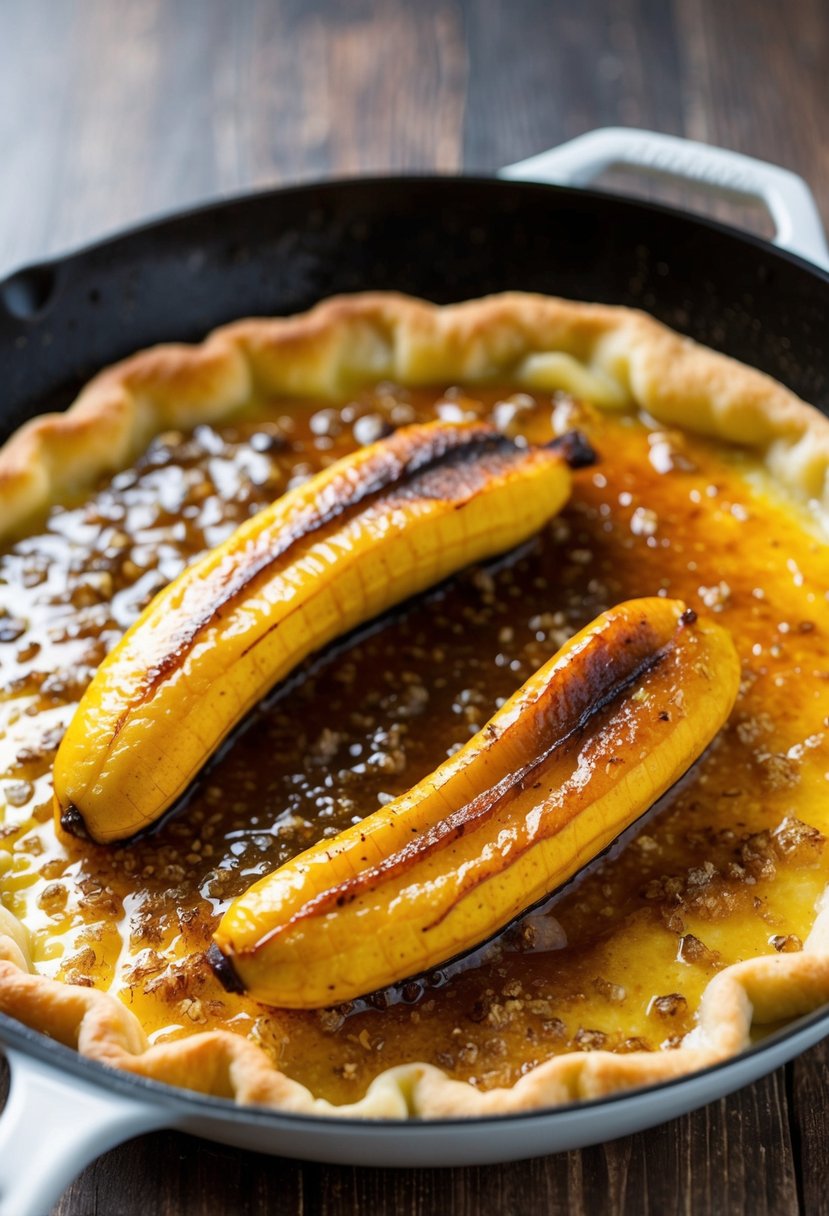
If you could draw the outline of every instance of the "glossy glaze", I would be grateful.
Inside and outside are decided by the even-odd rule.
[[[0,859],[4,897],[35,929],[37,965],[46,973],[118,990],[158,1037],[222,1025],[255,1036],[289,1072],[333,1099],[354,1098],[374,1074],[405,1059],[422,1058],[485,1086],[507,1082],[533,1063],[564,1049],[670,1047],[692,1024],[701,989],[721,965],[749,954],[799,948],[827,877],[822,832],[826,832],[829,582],[827,554],[798,514],[770,498],[751,462],[703,443],[648,430],[639,420],[593,414],[570,402],[497,393],[409,394],[385,387],[339,410],[277,405],[232,428],[161,437],[133,472],[121,474],[88,505],[53,513],[45,530],[2,558],[0,637],[0,766],[6,803]],[[731,627],[744,663],[744,683],[730,724],[699,764],[633,838],[553,902],[471,958],[367,1001],[315,1015],[270,1011],[222,993],[202,959],[217,914],[251,881],[324,834],[333,834],[413,784],[467,738],[575,629],[621,598],[660,593],[683,598]],[[599,468],[578,474],[571,507],[536,541],[495,567],[466,573],[317,665],[264,708],[195,792],[184,812],[143,843],[115,851],[55,839],[50,820],[50,761],[72,707],[104,652],[159,586],[291,482],[392,425],[435,414],[493,416],[499,425],[539,441],[575,424],[586,426],[603,458]]]

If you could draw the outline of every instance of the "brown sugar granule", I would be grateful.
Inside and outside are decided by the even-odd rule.
[[[601,977],[596,977],[593,981],[593,988],[612,1004],[619,1004],[623,1003],[627,996],[626,989],[620,985],[609,981]]]
[[[94,877],[90,876],[81,880],[78,885],[81,895],[79,901],[80,906],[96,913],[113,918],[119,916],[122,911],[121,900],[109,886],[103,884]]]
[[[68,896],[67,887],[61,882],[50,882],[45,886],[38,899],[38,906],[49,915],[53,916],[61,913],[65,907]]]
[[[143,984],[150,976],[155,975],[162,971],[166,965],[166,960],[154,950],[149,948],[141,951],[133,965],[124,969],[124,977],[130,986]]]
[[[7,784],[3,787],[2,794],[8,805],[18,808],[22,807],[30,800],[34,793],[34,787],[29,781],[18,781]]]
[[[720,957],[717,951],[710,949],[695,935],[688,933],[681,937],[677,954],[677,959],[682,962],[694,964],[701,966],[711,967],[717,965]]]
[[[798,952],[802,950],[802,941],[797,935],[789,934],[787,935],[776,935],[770,938],[770,943],[777,952],[782,953],[787,953]]]
[[[687,1011],[687,1000],[682,994],[673,993],[652,998],[647,1012],[652,1016],[664,1019],[671,1019]]]
[[[70,968],[64,972],[63,978],[64,982],[70,985],[91,988],[95,986],[95,980],[89,975],[74,968]]]
[[[750,835],[740,847],[740,860],[747,873],[755,879],[772,879],[776,873],[776,868],[770,834],[765,831]]]
[[[643,507],[637,507],[632,514],[630,522],[630,529],[634,536],[652,537],[658,529],[658,516],[654,510]]]
[[[601,1030],[589,1028],[579,1028],[574,1037],[573,1042],[576,1049],[584,1051],[600,1050],[606,1046],[608,1041],[608,1036]]]
[[[510,1007],[513,1003],[509,1001],[503,1004],[496,1002],[492,1003],[486,1015],[486,1022],[490,1025],[497,1029],[505,1028],[510,1025],[513,1020],[514,1014],[514,1010]]]
[[[693,472],[697,466],[687,452],[687,442],[683,434],[673,431],[665,432],[655,431],[648,436],[649,451],[648,455],[650,463],[657,473],[664,475],[674,471]]]
[[[94,987],[94,980],[92,976],[97,960],[96,953],[90,946],[86,946],[68,959],[63,975],[64,981],[75,986]]]
[[[144,988],[145,994],[149,995],[154,993],[171,1002],[190,996],[213,975],[203,953],[197,953],[183,960],[170,963],[163,972],[147,982]]]
[[[679,936],[684,932],[685,924],[682,916],[676,908],[669,908],[663,907],[659,909],[662,922],[665,927],[669,932]]]
[[[317,1023],[322,1031],[327,1034],[334,1034],[342,1027],[345,1021],[345,1016],[343,1012],[337,1008],[331,1008],[318,1010],[316,1014]]]
[[[698,594],[706,608],[714,612],[722,612],[728,604],[732,595],[731,587],[723,580],[713,586],[699,586]]]
[[[796,860],[801,866],[810,862],[817,864],[823,851],[826,839],[818,829],[802,821],[795,816],[791,815],[785,817],[771,834],[771,840],[775,849],[783,857]]]
[[[757,743],[762,738],[773,732],[774,724],[772,717],[767,714],[749,714],[738,720],[736,730],[740,743],[745,743],[747,748],[753,743]]]
[[[467,1042],[458,1050],[458,1063],[465,1065],[471,1065],[477,1062],[479,1051],[478,1046],[472,1042]]]
[[[494,1036],[483,1041],[482,1049],[485,1055],[491,1058],[504,1058],[508,1053],[508,1044],[501,1036]]]
[[[565,1024],[560,1018],[553,1017],[544,1019],[541,1024],[541,1032],[545,1038],[562,1041],[567,1037],[567,1032]]]
[[[192,1022],[198,1024],[206,1024],[207,1018],[202,1001],[197,998],[184,998],[180,1003],[181,1012]]]
[[[761,769],[764,779],[772,790],[777,790],[796,785],[800,778],[800,767],[796,759],[783,754],[763,752],[757,755],[756,760]]]

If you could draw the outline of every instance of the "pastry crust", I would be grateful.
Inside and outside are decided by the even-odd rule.
[[[658,1083],[717,1063],[750,1046],[752,1025],[775,1023],[810,1013],[829,999],[829,900],[825,896],[814,925],[801,953],[759,957],[731,965],[711,980],[702,997],[697,1026],[676,1050],[619,1055],[607,1051],[573,1052],[550,1059],[527,1073],[512,1087],[482,1091],[465,1082],[453,1080],[435,1066],[417,1062],[392,1068],[379,1075],[358,1102],[337,1106],[319,1098],[277,1069],[265,1052],[248,1040],[226,1031],[205,1032],[174,1043],[149,1046],[137,1018],[113,996],[92,989],[77,988],[28,973],[14,957],[13,938],[0,936],[0,1010],[101,1063],[151,1079],[245,1104],[255,1104],[295,1113],[345,1117],[386,1118],[476,1117],[556,1106]]]
[[[513,292],[443,308],[389,292],[333,298],[303,315],[281,319],[247,319],[220,328],[198,346],[164,345],[137,354],[95,376],[66,413],[46,415],[26,423],[0,450],[0,541],[19,531],[30,518],[65,497],[86,489],[101,475],[124,467],[162,430],[228,419],[253,399],[271,396],[335,399],[364,384],[390,379],[407,386],[501,381],[539,391],[565,390],[608,409],[636,405],[659,421],[760,452],[774,477],[823,516],[829,515],[829,421],[770,377],[681,337],[644,313],[621,307],[585,304]]]
[[[638,406],[663,423],[751,449],[762,457],[775,481],[808,505],[823,525],[829,516],[829,421],[767,376],[682,338],[642,313],[618,307],[581,304],[527,294],[509,294],[443,308],[394,294],[368,294],[329,300],[301,317],[241,321],[218,330],[199,346],[163,346],[136,355],[97,375],[66,414],[44,416],[23,426],[0,451],[0,540],[19,532],[38,513],[129,463],[153,436],[166,429],[228,419],[252,400],[273,396],[337,399],[360,385],[389,379],[405,385],[498,382],[540,391],[565,390],[608,409]],[[430,1065],[414,1062],[383,1072],[357,1103],[336,1107],[282,1074],[256,1044],[226,1031],[197,1034],[181,1041],[150,1046],[135,1016],[115,998],[97,990],[66,985],[32,973],[25,927],[0,906],[0,1010],[102,1062],[153,1079],[222,1097],[302,1113],[383,1118],[473,1116],[535,1109],[651,1084],[713,1064],[748,1047],[752,1024],[770,1024],[811,1012],[829,999],[829,900],[824,900],[802,952],[744,960],[721,971],[705,989],[695,1030],[675,1050],[621,1054],[599,1051],[562,1055],[535,1067],[509,1089],[478,1090]]]

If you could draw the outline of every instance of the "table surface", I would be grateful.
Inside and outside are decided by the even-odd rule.
[[[809,180],[828,219],[829,15],[824,0],[672,0],[579,0],[422,0],[418,3],[322,0],[124,0],[5,0],[0,15],[0,145],[5,163],[0,190],[0,273],[173,208],[247,189],[317,177],[387,170],[492,170],[600,125],[635,125],[689,136],[783,164]],[[146,1136],[105,1155],[72,1185],[55,1210],[65,1216],[90,1213],[407,1213],[754,1213],[829,1212],[825,1179],[829,1049],[824,1044],[751,1088],[660,1128],[603,1146],[522,1163],[449,1171],[386,1171],[305,1165],[215,1146],[173,1132]]]

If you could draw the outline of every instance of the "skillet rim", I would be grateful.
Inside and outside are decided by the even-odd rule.
[[[0,1012],[0,1056],[5,1048],[19,1051],[55,1069],[64,1080],[70,1074],[121,1096],[139,1100],[145,1094],[153,1103],[171,1107],[194,1107],[212,1118],[269,1124],[285,1121],[330,1129],[392,1129],[425,1132],[436,1127],[473,1126],[534,1120],[539,1117],[564,1117],[576,1111],[593,1111],[622,1102],[629,1097],[675,1089],[701,1078],[735,1067],[825,1022],[829,1035],[829,1008],[823,1008],[803,1016],[739,1053],[702,1068],[648,1085],[634,1087],[599,1097],[521,1111],[482,1115],[429,1118],[358,1118],[285,1111],[253,1104],[241,1105],[231,1100],[189,1090],[120,1070],[83,1056],[75,1049],[62,1044]],[[58,1057],[58,1062],[51,1060],[52,1053]]]
[[[150,218],[118,228],[95,239],[83,242],[60,253],[14,266],[0,278],[0,309],[4,306],[3,297],[10,281],[28,274],[68,266],[121,245],[189,221],[207,219],[249,204],[254,205],[309,191],[335,192],[343,189],[372,187],[404,189],[413,182],[442,189],[461,184],[512,192],[544,193],[577,199],[587,198],[593,202],[661,215],[671,220],[711,231],[804,270],[829,287],[829,272],[797,254],[756,233],[745,231],[729,223],[670,204],[594,187],[568,186],[529,179],[525,180],[498,177],[497,173],[440,173],[415,171],[409,173],[352,175],[316,178],[232,193],[221,198],[161,211]],[[40,314],[30,319],[36,323]]]
[[[829,272],[767,239],[724,222],[671,205],[601,189],[501,178],[481,173],[424,173],[378,174],[318,178],[235,193],[219,199],[171,209],[55,255],[15,267],[0,279],[0,310],[19,323],[33,327],[48,320],[56,294],[53,290],[44,310],[22,318],[14,315],[6,300],[9,285],[17,279],[44,272],[65,273],[115,249],[193,221],[218,218],[227,213],[306,192],[332,193],[373,187],[402,190],[414,182],[442,190],[461,184],[517,194],[552,194],[577,201],[587,198],[597,205],[659,215],[680,225],[712,232],[807,273],[813,280],[829,288]],[[63,1077],[71,1075],[120,1095],[139,1100],[145,1094],[151,1102],[206,1115],[213,1121],[251,1122],[270,1125],[282,1122],[316,1127],[371,1130],[404,1129],[419,1135],[437,1127],[474,1126],[548,1118],[565,1118],[574,1111],[594,1111],[638,1095],[666,1091],[736,1066],[822,1023],[829,1035],[829,1009],[828,1005],[798,1019],[739,1053],[701,1069],[665,1080],[600,1097],[526,1111],[476,1116],[427,1119],[364,1119],[306,1114],[238,1104],[230,1099],[219,1098],[112,1069],[0,1013],[0,1045],[46,1063]],[[829,407],[814,407],[829,415]]]

